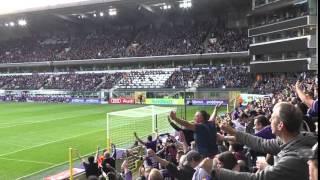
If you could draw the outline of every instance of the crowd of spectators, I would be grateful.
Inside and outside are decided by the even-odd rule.
[[[33,90],[40,89],[45,83],[45,81],[50,77],[47,75],[42,75],[35,74],[31,75],[21,75],[15,76],[17,75],[7,76],[0,76],[0,88],[5,89],[14,90],[20,90],[29,89]]]
[[[168,122],[176,132],[172,134],[157,134],[155,139],[150,134],[146,141],[140,139],[137,133],[132,134],[136,138],[135,147],[139,144],[145,148],[145,155],[137,158],[136,165],[139,165],[139,175],[137,179],[158,180],[170,179],[187,180],[217,179],[226,180],[267,180],[271,179],[294,180],[300,180],[304,179],[317,180],[318,163],[318,144],[317,140],[318,132],[317,124],[318,120],[318,95],[313,96],[303,87],[310,83],[310,79],[306,78],[289,84],[292,90],[288,93],[282,91],[275,93],[269,98],[265,98],[237,106],[234,110],[223,115],[217,115],[221,105],[216,105],[211,115],[205,111],[197,111],[192,122],[177,117],[176,112],[171,112],[168,118]],[[88,161],[95,165],[95,171],[86,167],[87,172],[96,172],[90,174],[90,178],[97,179],[100,175],[100,179],[124,179],[129,180],[133,179],[128,163],[131,156],[130,148],[123,157],[125,161],[117,172],[113,163],[115,159],[94,164],[94,157],[89,157]],[[110,155],[106,155],[105,159],[110,159]],[[108,169],[102,167],[110,167]]]
[[[306,91],[312,92],[312,95],[316,93],[318,88],[317,87],[318,79],[317,75],[313,72],[304,72],[300,73],[269,73],[265,74],[257,75],[256,80],[253,84],[252,87],[252,93],[262,94],[279,93],[283,93],[281,92],[288,94],[293,92],[293,90],[291,86],[297,80],[306,82],[303,88]]]
[[[52,76],[49,78],[44,86],[44,89],[59,89],[77,91],[94,91],[97,86],[102,82],[102,78],[105,74],[61,74],[63,75]]]
[[[260,26],[261,26],[274,23],[287,20],[292,19],[299,17],[305,16],[309,14],[308,9],[307,3],[304,3],[302,4],[288,7],[284,9],[275,10],[273,13],[269,14],[265,14],[258,16],[255,17],[254,22],[252,25],[253,27]],[[260,1],[263,2],[264,2],[264,0]]]
[[[243,29],[243,30],[230,29],[220,28],[214,28],[211,32],[207,43],[206,52],[211,53],[233,52],[245,51],[249,49],[249,41],[248,37],[247,30]]]
[[[245,31],[232,29],[218,28],[211,30],[216,26],[211,23],[196,22],[192,21],[183,24],[165,23],[156,28],[155,25],[150,24],[149,26],[141,27],[138,32],[130,28],[119,27],[102,30],[92,30],[92,32],[84,32],[76,34],[64,34],[60,36],[55,35],[33,35],[29,37],[4,41],[0,42],[0,63],[9,63],[32,62],[51,61],[74,60],[114,58],[125,57],[136,57],[155,56],[172,55],[195,54],[199,54],[207,52],[233,52],[248,50],[248,38]],[[209,42],[209,46],[205,47],[206,41],[210,32],[211,38]]]
[[[63,74],[47,75],[43,74],[23,75],[0,76],[0,89],[13,90],[32,90],[47,89],[51,89],[71,91],[96,91],[102,89],[109,89],[113,87],[122,77],[123,73],[115,73],[111,74],[107,73],[91,73],[81,74],[69,73],[67,74]]]
[[[218,66],[214,67],[205,69],[186,69],[182,68],[182,70],[176,71],[172,74],[170,78],[166,82],[165,87],[170,88],[174,88],[172,87],[178,88],[191,87],[194,85],[200,88],[248,88],[251,86],[252,80],[247,66]]]
[[[121,72],[117,72],[112,74],[107,74],[104,79],[104,83],[101,85],[99,89],[110,89],[114,87],[124,76],[126,73]]]
[[[257,94],[266,94],[282,92],[289,93],[293,91],[289,84],[291,84],[298,79],[308,82],[305,86],[305,90],[310,90],[315,91],[318,78],[314,72],[290,73],[275,73],[257,74],[254,80],[252,73],[250,74],[247,66],[215,66],[217,67],[205,68],[182,68],[173,72],[157,71],[152,71],[152,70],[140,72],[136,71],[127,72],[105,73],[85,73],[81,74],[73,73],[48,75],[46,74],[19,75],[0,76],[0,88],[7,90],[28,90],[51,89],[75,91],[97,91],[101,89],[110,89],[117,85],[121,88],[127,88],[131,86],[143,88],[146,84],[154,86],[157,88],[188,88],[192,87],[203,88],[215,88],[219,89],[232,88],[246,88],[250,93]]]
[[[251,79],[248,71],[248,67],[244,66],[227,66],[225,67],[217,67],[216,69],[205,71],[201,71],[201,77],[199,87],[214,88],[245,88],[250,87],[250,83]]]
[[[179,88],[190,87],[190,84],[194,83],[199,75],[200,73],[200,71],[198,70],[191,70],[189,71],[175,71],[166,82],[165,85],[166,88]]]
[[[61,52],[59,56],[56,60],[72,60],[91,59],[112,58],[125,57],[126,48],[128,44],[128,40],[131,38],[130,31],[126,30],[119,29],[115,30],[111,30],[102,32],[94,32],[83,37],[74,37],[71,39],[69,47],[65,50]]]
[[[156,28],[152,26],[144,28],[137,36],[134,41],[130,49],[129,54],[131,56],[154,56],[169,55],[192,54],[198,54],[202,52],[204,48],[203,45],[204,40],[206,37],[211,23],[206,23],[194,24],[186,23],[182,25],[163,24],[161,28]]]

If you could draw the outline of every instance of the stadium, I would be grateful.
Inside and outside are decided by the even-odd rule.
[[[1,1],[0,10],[0,180],[66,180],[105,180],[175,180],[217,180],[318,180],[318,0],[71,0],[25,1]]]

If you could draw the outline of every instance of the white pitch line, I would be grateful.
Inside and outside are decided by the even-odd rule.
[[[59,142],[70,139],[82,136],[91,134],[102,131],[105,131],[105,129],[99,129],[101,130],[92,131],[87,133],[79,134],[79,135],[66,138],[58,140],[45,143],[34,146],[33,146],[26,148],[11,152],[10,153],[0,154],[0,157],[6,156],[12,154],[23,151],[39,147],[54,143]]]
[[[39,164],[54,165],[54,163],[45,162],[39,161],[26,160],[18,159],[4,158],[0,157],[0,161],[1,159],[4,160],[12,161],[23,162],[32,163]]]
[[[67,161],[57,164],[54,165],[44,169],[34,172],[18,178],[15,180],[20,180],[27,177],[40,173],[44,171],[46,171],[53,168],[63,165],[69,162],[70,161]],[[96,151],[83,155],[83,157],[85,157],[93,154],[97,152]]]

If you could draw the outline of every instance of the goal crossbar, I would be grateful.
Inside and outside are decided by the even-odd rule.
[[[168,131],[170,128],[169,122],[167,121],[167,117],[171,111],[176,110],[176,107],[165,107],[150,105],[152,106],[147,106],[136,108],[113,112],[107,113],[106,122],[107,120],[107,138],[108,142],[112,141],[114,144],[123,146],[126,145],[129,141],[133,140],[133,132],[137,132],[140,137],[145,137],[156,132],[161,132]]]

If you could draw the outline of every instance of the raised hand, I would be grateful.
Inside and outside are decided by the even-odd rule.
[[[224,136],[222,134],[218,133],[217,134],[217,140],[220,141],[224,141]]]
[[[172,120],[176,120],[177,119],[176,112],[175,111],[171,111],[170,113],[170,117]]]
[[[233,135],[237,134],[236,133],[236,130],[229,125],[228,122],[225,121],[221,123],[220,126],[221,130],[222,130],[228,134]]]

